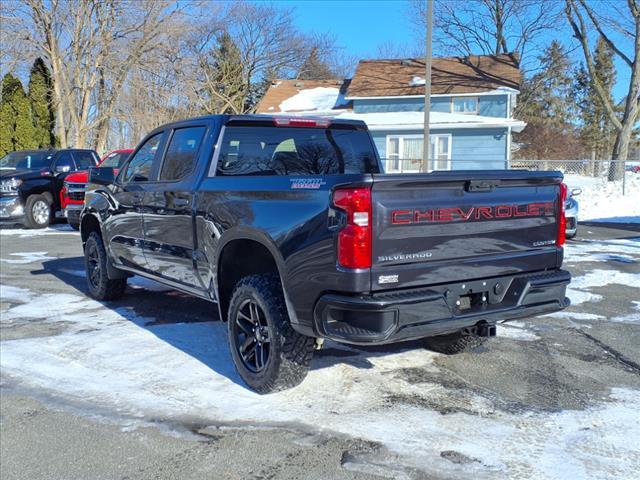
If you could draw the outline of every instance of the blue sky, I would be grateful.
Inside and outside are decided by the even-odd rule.
[[[408,1],[402,0],[356,0],[352,1],[328,0],[277,0],[272,2],[275,6],[294,9],[294,16],[300,29],[306,32],[328,32],[334,35],[339,46],[344,47],[346,53],[361,58],[375,58],[380,45],[387,43],[402,47],[407,51],[414,51],[418,42],[417,35],[409,18],[410,12]],[[614,89],[614,97],[620,100],[626,93],[625,83],[627,86],[631,69],[623,65],[621,61],[616,61],[618,72],[618,83]],[[571,38],[568,29],[557,36],[560,41],[564,43]],[[583,59],[581,50],[575,49],[574,58],[579,61]],[[553,39],[550,35],[549,42]]]
[[[375,56],[378,45],[388,42],[404,45],[412,45],[416,43],[416,36],[408,19],[409,6],[404,0],[348,1],[330,0],[319,1],[315,0],[280,0],[273,2],[276,6],[295,8],[294,14],[298,25],[303,31],[330,32],[335,36],[339,45],[345,47],[345,51],[362,58]]]

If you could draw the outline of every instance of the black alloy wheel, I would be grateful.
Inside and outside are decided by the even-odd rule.
[[[270,337],[269,328],[264,313],[258,304],[250,299],[246,299],[237,311],[234,328],[235,347],[245,367],[250,371],[254,373],[261,372],[265,367],[269,359],[270,347]]]

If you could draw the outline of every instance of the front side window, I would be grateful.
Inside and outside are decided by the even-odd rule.
[[[113,152],[102,162],[101,167],[108,167],[116,169],[121,168],[125,161],[128,159],[129,155],[128,153],[120,152]]]
[[[73,153],[73,157],[77,166],[78,170],[85,170],[91,167],[95,167],[97,163],[96,159],[92,153],[88,151],[77,151]]]
[[[147,140],[139,150],[135,154],[129,163],[124,174],[123,179],[123,183],[134,182],[142,182],[149,181],[154,163],[158,157],[158,151],[162,139],[163,133],[158,133]]]
[[[168,146],[161,172],[160,180],[170,181],[184,178],[193,171],[197,159],[197,155],[207,127],[189,127],[175,130]]]
[[[62,152],[58,157],[55,162],[54,168],[56,172],[65,172],[74,171],[76,168],[72,156],[70,152]]]
[[[378,168],[374,148],[366,131],[340,128],[271,127],[265,126],[231,126],[226,128],[217,165],[216,175],[295,175],[299,176],[352,173],[377,173]]]
[[[452,102],[452,113],[478,114],[478,97],[453,97]]]

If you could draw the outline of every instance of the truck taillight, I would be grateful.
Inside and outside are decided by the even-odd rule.
[[[330,119],[324,118],[314,118],[292,117],[284,117],[274,117],[273,119],[275,126],[282,127],[309,127],[328,128],[331,124]]]
[[[560,187],[559,196],[558,200],[559,204],[559,209],[558,228],[556,242],[556,246],[560,247],[564,245],[566,240],[566,224],[565,207],[565,203],[567,196],[567,185],[561,182]]]
[[[337,248],[338,263],[345,268],[354,269],[363,269],[371,267],[372,217],[371,192],[370,188],[354,188],[350,189],[339,189],[333,192],[333,204],[347,213],[347,225],[339,232]]]

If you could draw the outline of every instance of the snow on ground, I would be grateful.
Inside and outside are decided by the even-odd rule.
[[[640,396],[626,389],[613,390],[609,403],[579,411],[513,414],[495,410],[486,399],[472,396],[470,402],[477,414],[459,413],[444,415],[425,406],[388,405],[385,398],[393,394],[406,394],[427,400],[452,394],[438,382],[414,383],[393,373],[402,368],[417,368],[436,372],[435,354],[422,349],[398,350],[394,353],[360,355],[345,345],[339,349],[356,356],[348,363],[335,356],[319,356],[305,382],[295,389],[262,397],[245,388],[232,366],[226,340],[225,325],[219,322],[171,324],[155,324],[152,317],[140,317],[129,307],[110,309],[84,296],[64,294],[41,294],[3,284],[0,294],[9,305],[2,313],[2,322],[33,321],[68,322],[68,330],[57,336],[3,341],[2,346],[3,378],[16,379],[74,402],[83,402],[142,419],[167,418],[198,419],[213,423],[236,422],[261,425],[297,423],[383,443],[411,464],[437,476],[488,478],[566,479],[635,478],[640,462],[638,416]],[[501,328],[502,332],[517,340],[536,341],[535,335],[526,331],[521,321]],[[449,449],[475,459],[467,464],[456,465],[440,456]],[[585,288],[592,280],[582,281]]]
[[[19,253],[12,253],[10,256],[18,258],[11,258],[7,259],[3,258],[0,261],[11,264],[25,264],[29,263],[38,262],[55,259],[56,257],[47,256],[47,252],[23,252]]]
[[[77,232],[71,228],[68,224],[64,223],[65,224],[56,224],[43,229],[25,229],[20,227],[12,228],[0,228],[0,236],[16,236],[19,238],[25,238],[37,236],[56,235],[63,235],[72,234],[77,235]]]
[[[610,262],[631,263],[637,260],[633,257],[640,255],[640,237],[636,239],[613,240],[582,242],[578,243],[570,242],[565,245],[565,264],[570,265],[577,262]],[[612,284],[618,284],[632,286],[640,286],[640,273],[629,273],[616,270],[594,269],[583,275],[573,277],[570,285],[567,290],[567,294],[574,306],[587,302],[596,302],[602,300],[602,295],[588,291],[592,288],[601,287]]]
[[[572,174],[565,175],[565,182],[570,188],[582,188],[582,193],[576,197],[579,204],[579,221],[603,221],[627,223],[640,223],[640,174],[626,172],[626,194],[622,196],[622,181],[609,182],[604,178],[597,178]]]

